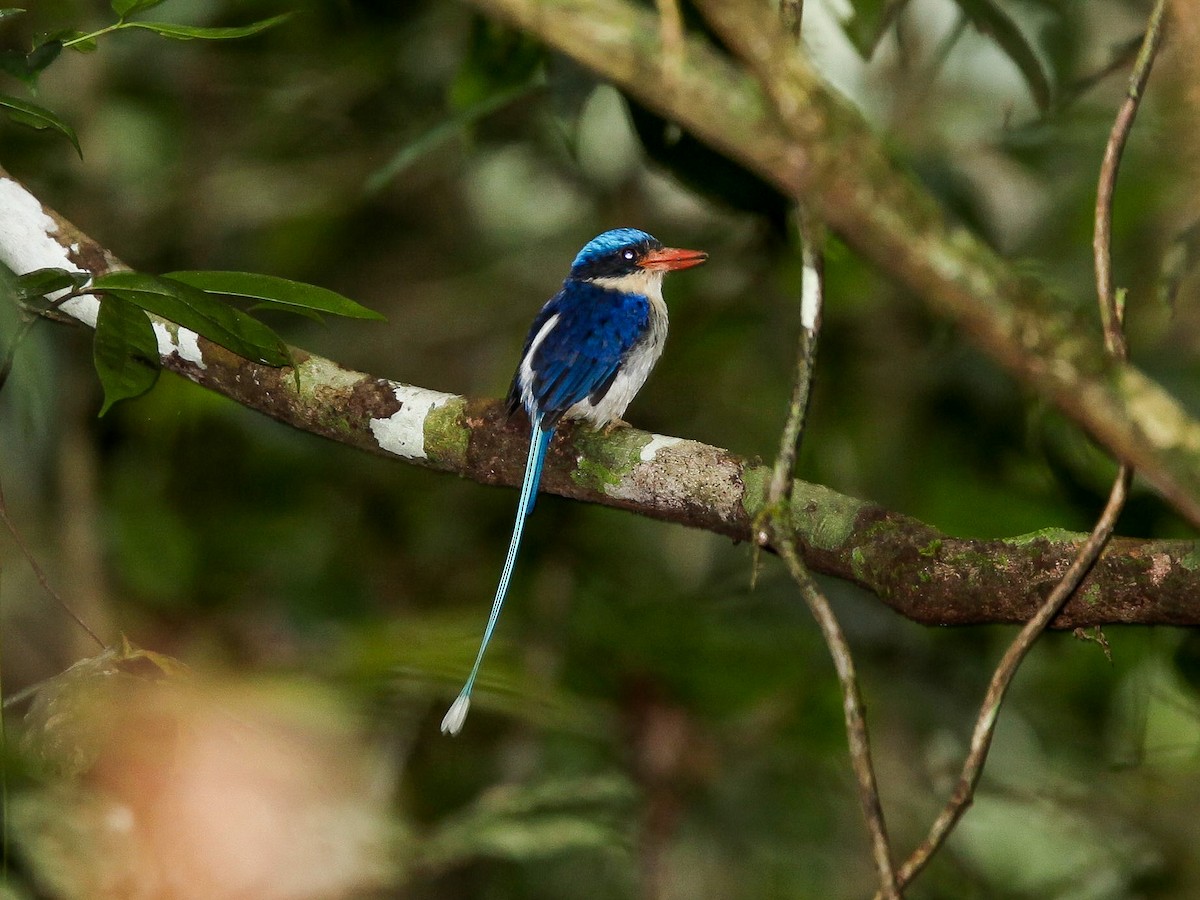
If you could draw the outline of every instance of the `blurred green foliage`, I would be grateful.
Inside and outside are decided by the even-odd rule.
[[[512,594],[463,736],[444,739],[436,725],[470,663],[508,537],[515,495],[359,454],[289,430],[171,376],[103,418],[86,333],[41,323],[21,346],[0,402],[0,468],[11,508],[61,592],[98,626],[203,668],[294,679],[296,693],[353,710],[392,781],[392,880],[414,897],[865,897],[872,877],[845,751],[839,696],[827,654],[794,589],[771,560],[751,592],[748,550],[712,536],[546,496],[529,523]],[[244,42],[175,44],[147,34],[112,34],[90,55],[65,54],[41,75],[37,100],[75,127],[84,159],[53,134],[2,125],[2,163],[37,194],[141,272],[208,269],[260,272],[328,287],[387,315],[387,324],[262,316],[288,340],[356,368],[435,389],[495,397],[505,391],[529,322],[583,242],[608,226],[637,225],[673,244],[708,249],[710,265],[667,284],[673,326],[665,357],[628,415],[639,426],[771,458],[789,392],[798,323],[799,258],[785,206],[772,191],[560,58],[456,3],[309,0],[285,24]],[[1188,898],[1200,891],[1196,641],[1178,633],[1108,628],[1111,664],[1096,644],[1051,634],[1019,674],[975,808],[910,896],[926,898]],[[1141,3],[972,2],[969,8],[1006,14],[1026,45],[1015,65],[1003,42],[958,24],[968,5],[913,3],[875,39],[882,4],[855,2],[866,66],[821,3],[806,4],[813,56],[960,220],[1050,284],[1093,329],[1090,233],[1095,174],[1124,75],[1070,93],[1141,27]],[[1065,421],[835,240],[829,249],[826,323],[800,474],[971,537],[1088,526],[1103,500],[1112,464]],[[842,584],[826,583],[858,656],[886,807],[900,854],[919,840],[946,792],[992,666],[1011,630],[919,628]],[[1184,277],[1173,314],[1157,302],[1158,258],[1188,214],[1184,153],[1163,160],[1161,143],[1183,127],[1169,68],[1161,69],[1133,137],[1118,187],[1115,272],[1129,292],[1134,359],[1191,405],[1200,408],[1195,283]],[[5,542],[1,647],[6,695],[55,672],[88,651]],[[0,40],[26,47],[36,31],[99,28],[113,13],[96,0],[40,0],[28,15],[4,23]],[[288,11],[278,0],[171,0],[154,15],[196,25],[241,24]],[[1120,533],[1147,537],[1188,533],[1176,515],[1142,489],[1121,521]],[[14,892],[46,865],[15,814]],[[1052,101],[1043,115],[1029,94],[1030,67],[1039,65]],[[17,327],[11,309],[0,309],[4,337]]]

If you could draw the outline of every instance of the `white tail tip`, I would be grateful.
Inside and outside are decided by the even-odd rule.
[[[440,728],[442,733],[454,736],[461,731],[470,707],[470,697],[464,693],[458,696],[442,720]]]

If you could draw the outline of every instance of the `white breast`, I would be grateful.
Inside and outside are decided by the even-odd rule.
[[[646,380],[663,351],[668,328],[668,314],[661,290],[663,272],[640,271],[633,274],[619,277],[594,279],[595,283],[605,287],[641,294],[648,298],[650,307],[650,320],[646,335],[629,353],[607,393],[594,404],[590,398],[573,405],[565,416],[586,421],[597,427],[602,427],[621,417]]]
[[[539,347],[553,328],[558,324],[559,314],[554,314],[545,323],[530,343],[529,349],[521,361],[519,368],[518,383],[520,387],[521,401],[526,411],[530,413],[538,407],[533,393],[533,386],[535,378],[532,366],[532,361]]]

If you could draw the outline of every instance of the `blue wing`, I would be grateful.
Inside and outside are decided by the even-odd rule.
[[[602,396],[618,373],[621,363],[647,333],[650,321],[650,305],[645,296],[608,289],[588,282],[574,282],[569,284],[545,305],[533,322],[522,355],[522,361],[528,360],[532,375],[530,390],[536,408],[527,412],[541,416],[541,428],[552,428],[570,407],[590,396]],[[522,365],[518,370],[509,393],[510,411],[522,404]],[[535,349],[533,343],[549,320],[557,314],[558,320]]]

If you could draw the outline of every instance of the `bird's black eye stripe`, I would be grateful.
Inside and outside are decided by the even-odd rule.
[[[588,260],[574,268],[571,273],[572,278],[587,279],[602,277],[617,277],[637,271],[637,261],[651,250],[662,248],[658,241],[643,241],[639,243],[616,248],[604,254]]]

